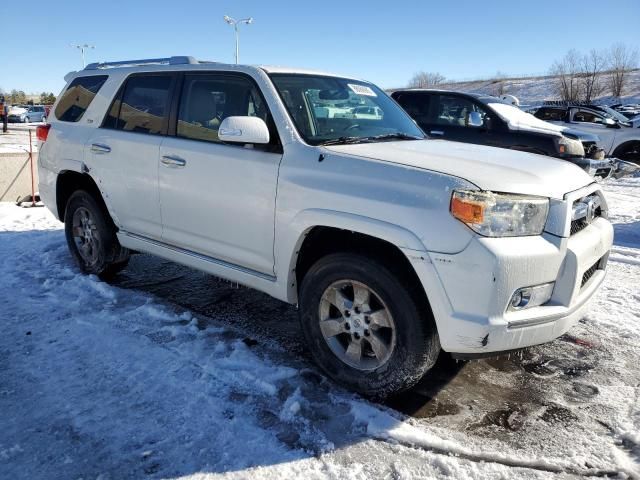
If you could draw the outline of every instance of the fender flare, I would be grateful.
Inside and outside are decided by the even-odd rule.
[[[276,242],[276,258],[280,258],[278,271],[283,273],[277,276],[286,282],[286,300],[291,303],[297,303],[296,275],[295,270],[299,252],[309,232],[315,227],[324,227],[333,228],[355,232],[386,241],[399,248],[404,254],[406,250],[425,252],[425,247],[421,240],[412,232],[400,226],[370,217],[339,211],[320,209],[309,209],[298,212],[289,225],[289,234],[284,241]]]
[[[114,210],[110,204],[108,196],[103,191],[100,185],[101,182],[97,181],[91,173],[91,169],[82,161],[66,158],[59,161],[59,168],[57,173],[56,186],[56,193],[57,191],[57,183],[60,179],[60,176],[67,172],[73,172],[85,176],[95,185],[97,190],[101,197],[101,199],[105,206],[115,225],[119,227],[120,223],[114,212]],[[65,218],[58,218],[63,222]],[[58,216],[60,217],[60,212],[58,212]],[[57,202],[57,194],[56,196],[56,204]]]

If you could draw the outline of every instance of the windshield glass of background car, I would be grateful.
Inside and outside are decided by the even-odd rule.
[[[293,74],[272,74],[271,77],[281,97],[299,132],[306,142],[313,145],[346,137],[366,138],[376,136],[397,134],[425,138],[424,134],[411,118],[390,98],[382,90],[371,84],[343,78]]]

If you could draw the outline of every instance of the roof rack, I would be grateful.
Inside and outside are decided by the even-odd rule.
[[[543,105],[548,106],[574,106],[581,107],[600,106],[592,102],[577,101],[555,100],[547,100],[543,102]]]
[[[148,65],[181,65],[188,64],[211,63],[209,62],[201,62],[190,56],[171,56],[173,57],[132,60],[128,60],[112,62],[97,62],[86,65],[85,70],[93,70],[113,68],[124,67]]]

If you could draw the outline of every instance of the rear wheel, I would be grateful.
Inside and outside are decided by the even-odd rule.
[[[29,123],[30,121],[29,117],[25,117],[24,119],[24,123]]]
[[[129,258],[129,251],[120,245],[116,236],[116,228],[104,207],[100,205],[90,193],[82,190],[76,192],[70,197],[65,210],[65,231],[68,247],[83,273],[94,274],[104,279],[110,278],[127,265]]]
[[[417,294],[401,273],[368,257],[351,253],[341,253],[326,256],[313,265],[303,279],[300,291],[300,315],[302,328],[314,359],[325,372],[337,382],[364,395],[381,397],[410,388],[435,364],[440,350],[439,338],[428,304]]]

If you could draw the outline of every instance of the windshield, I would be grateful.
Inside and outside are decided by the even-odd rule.
[[[344,78],[297,74],[272,74],[271,78],[297,129],[306,142],[312,145],[347,143],[358,143],[380,141],[425,139],[425,135],[410,117],[384,92],[372,84]]]
[[[629,118],[613,109],[607,106],[603,106],[599,107],[602,108],[606,114],[612,118],[617,120],[620,122],[624,123],[628,123],[629,122]]]

